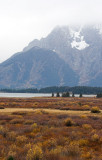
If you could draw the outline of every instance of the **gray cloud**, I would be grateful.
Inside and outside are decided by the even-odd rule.
[[[29,42],[35,38],[42,38],[40,37],[45,36],[57,25],[63,25],[85,23],[101,23],[102,21],[102,0],[50,0],[4,0],[0,0],[0,59],[1,61],[6,59],[14,53],[19,51],[23,49]]]

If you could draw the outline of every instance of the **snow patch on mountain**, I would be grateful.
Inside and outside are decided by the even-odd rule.
[[[82,50],[86,48],[87,47],[89,47],[89,44],[86,43],[84,39],[84,35],[83,37],[80,32],[82,31],[80,29],[79,32],[78,32],[71,30],[71,32],[70,33],[73,40],[71,43],[71,47],[74,48],[79,49],[77,50]]]
[[[86,42],[82,40],[79,42],[78,42],[74,40],[71,44],[72,48],[75,48],[79,50],[82,50],[89,46]]]

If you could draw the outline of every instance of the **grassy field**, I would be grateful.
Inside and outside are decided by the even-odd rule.
[[[92,98],[59,98],[53,97],[55,98],[4,98],[0,99],[0,156],[0,160],[88,160],[102,160],[102,103],[102,99]],[[93,107],[97,107],[100,112],[94,113],[91,112]]]

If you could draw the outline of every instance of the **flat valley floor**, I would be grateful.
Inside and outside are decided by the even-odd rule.
[[[0,160],[88,160],[86,159],[93,160],[102,160],[102,98],[66,98],[58,97],[60,98],[54,97],[42,97],[38,98],[0,98]],[[92,110],[94,108],[100,112],[93,113]]]

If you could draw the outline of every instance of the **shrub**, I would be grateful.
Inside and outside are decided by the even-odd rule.
[[[24,148],[26,149],[24,150],[30,150],[31,148],[31,143],[27,143],[29,144],[25,144]]]
[[[36,110],[35,113],[40,115],[44,114],[42,112],[42,110]]]
[[[13,156],[10,156],[6,159],[9,160],[14,160]]]
[[[26,125],[30,125],[34,123],[34,121],[32,120],[27,120],[23,123]]]
[[[20,111],[22,112],[14,112],[11,114],[16,115],[26,115],[28,113],[26,112]]]
[[[12,144],[12,146],[11,144],[9,148],[10,152],[9,151],[10,155],[12,153],[12,154],[16,152],[17,150],[17,145],[16,144]],[[11,151],[12,151],[13,152],[11,152]]]
[[[7,160],[14,160],[15,159],[16,151],[12,150],[10,150],[8,154],[8,156]]]
[[[8,130],[9,129],[2,127],[4,126],[0,126],[0,134],[5,137],[7,136]]]
[[[84,119],[85,117],[85,119],[88,118],[86,115],[82,115],[79,117]]]
[[[23,123],[23,119],[14,119],[9,122],[12,124],[22,124]]]
[[[40,104],[38,102],[35,102],[32,107],[36,107]]]
[[[16,139],[16,134],[13,130],[12,132],[8,132],[7,135],[7,139],[11,141],[15,141]]]
[[[80,102],[77,103],[79,104],[77,105],[82,106],[82,103]]]
[[[93,140],[91,141],[97,142],[99,140],[99,136],[96,134],[94,134],[91,139]]]
[[[19,145],[27,142],[27,138],[24,136],[18,136],[16,139],[16,141]]]
[[[70,126],[74,125],[74,121],[73,123],[72,119],[69,118],[65,120],[65,124],[66,126]]]
[[[41,160],[43,157],[43,153],[41,147],[37,145],[34,146],[28,150],[27,157],[26,155],[26,160]]]
[[[65,142],[66,144],[69,139],[66,138],[62,136],[58,136],[58,138],[56,140],[57,145],[60,146],[64,146],[65,144]]]
[[[91,109],[91,113],[100,113],[100,109],[97,107],[92,107]]]
[[[85,154],[82,154],[81,158],[82,156],[82,159],[90,159],[88,160],[92,159],[92,153],[88,152],[85,152]]]
[[[79,144],[78,143],[73,141],[74,142],[72,142],[67,146],[64,147],[63,151],[63,155],[68,156],[74,156],[72,157],[76,156],[79,156],[80,155],[80,151]]]
[[[33,128],[31,129],[34,129],[38,127],[37,124],[38,123],[33,123],[31,127]]]
[[[89,142],[87,141],[89,140],[84,139],[80,139],[79,142],[79,146],[87,146]]]
[[[48,114],[50,113],[44,110],[41,110],[42,114]]]
[[[60,158],[60,156],[62,148],[61,147],[57,147],[57,148],[50,150],[52,151],[47,151],[45,155],[45,159],[48,160],[59,160]]]
[[[0,120],[0,125],[5,125],[6,124],[6,120]]]
[[[55,149],[55,148],[57,145],[56,140],[53,138],[49,139],[49,140],[44,142],[43,144],[43,148],[45,148],[50,150]]]
[[[85,110],[89,110],[90,109],[89,105],[84,105],[81,107]]]
[[[84,124],[81,126],[85,129],[92,129],[92,126],[89,124]]]

